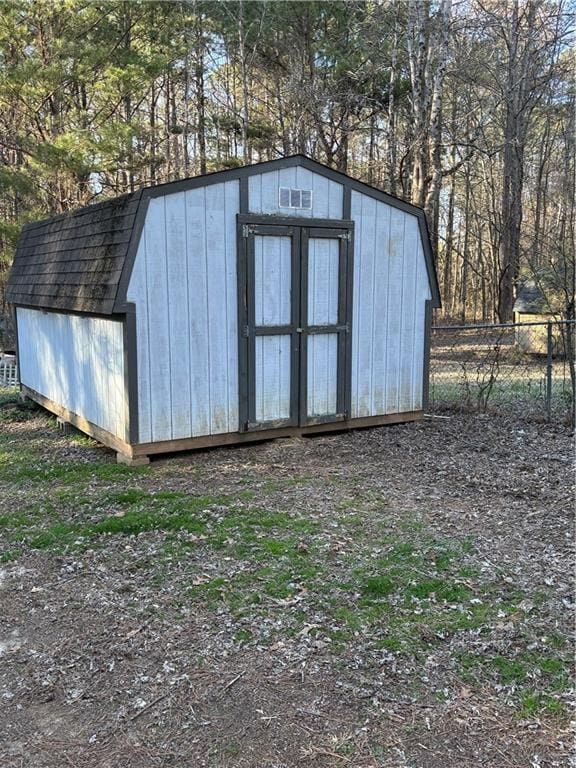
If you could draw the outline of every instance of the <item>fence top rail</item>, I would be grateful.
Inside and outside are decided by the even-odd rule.
[[[571,325],[576,324],[576,320],[559,320],[539,321],[520,323],[492,324],[455,325],[439,326],[432,326],[432,331],[454,331],[467,330],[472,331],[480,329],[508,329],[535,326],[562,325]]]

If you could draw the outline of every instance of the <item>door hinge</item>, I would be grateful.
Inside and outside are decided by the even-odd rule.
[[[337,236],[340,238],[349,242],[351,241],[351,230],[347,230]]]
[[[255,231],[254,228],[247,224],[243,224],[242,227],[242,234],[243,238],[247,238]]]
[[[245,338],[249,338],[249,327],[248,325],[244,325],[242,329],[242,336]]]

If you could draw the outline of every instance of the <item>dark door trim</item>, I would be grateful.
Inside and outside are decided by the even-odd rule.
[[[354,221],[350,219],[327,219],[311,218],[288,216],[278,216],[278,214],[251,214],[241,213],[237,215],[238,224],[247,224],[280,226],[285,225],[289,226],[346,229],[354,229]]]
[[[302,226],[302,236],[300,285],[301,301],[301,323],[302,327],[300,361],[300,395],[299,424],[303,426],[347,420],[350,416],[351,398],[351,356],[352,304],[351,299],[353,264],[353,227],[326,227]],[[339,239],[338,289],[338,312],[337,323],[332,325],[308,325],[308,292],[309,242],[310,238]],[[311,334],[337,333],[337,398],[336,415],[308,416],[308,341]]]
[[[300,335],[297,323],[300,316],[300,293],[298,289],[300,256],[300,228],[285,224],[282,220],[275,224],[267,220],[265,224],[247,224],[241,221],[245,216],[238,215],[238,308],[239,330],[239,413],[240,431],[250,431],[298,425],[298,373]],[[285,325],[257,326],[255,315],[255,258],[254,235],[291,237],[291,277],[292,285],[291,294],[290,323]],[[256,367],[256,337],[291,335],[290,416],[286,419],[258,422],[256,418],[256,388],[254,378]]]
[[[257,215],[240,213],[237,217],[237,266],[239,397],[239,432],[324,423],[349,419],[351,398],[351,344],[354,222],[350,220],[335,220]],[[254,235],[275,235],[291,237],[292,290],[291,295],[291,324],[283,326],[256,326],[254,314],[255,310],[254,289],[255,284]],[[255,336],[284,334],[291,334],[290,418],[276,421],[256,422],[256,389],[253,374],[255,370]],[[339,238],[339,313],[337,326],[300,326],[307,316],[308,237]],[[309,419],[307,413],[307,338],[312,333],[338,332],[338,370],[337,415]]]

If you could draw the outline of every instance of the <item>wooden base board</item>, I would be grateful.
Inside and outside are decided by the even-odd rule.
[[[221,446],[234,445],[285,437],[295,437],[310,436],[327,433],[416,421],[424,418],[424,411],[416,411],[362,418],[298,427],[288,427],[247,432],[238,432],[131,445],[112,434],[52,401],[29,387],[22,385],[20,392],[56,415],[62,420],[68,422],[101,443],[117,451],[117,461],[133,466],[148,464],[150,455],[202,449]]]
[[[127,455],[121,452],[117,452],[117,462],[129,466],[144,466],[150,464],[150,459],[148,455],[135,456]]]
[[[21,394],[36,402],[47,410],[55,414],[59,419],[60,424],[66,422],[71,424],[78,429],[103,444],[129,457],[132,457],[132,447],[126,442],[109,432],[83,418],[51,400],[25,385],[21,385]]]
[[[248,432],[226,433],[222,434],[150,443],[140,443],[132,446],[132,456],[139,456],[202,449],[212,447],[241,444],[278,438],[308,436],[333,432],[408,422],[420,420],[424,417],[423,411],[408,412],[371,417],[299,427],[288,427]]]

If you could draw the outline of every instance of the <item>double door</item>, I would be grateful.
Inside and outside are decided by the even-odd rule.
[[[242,224],[240,228],[239,278],[240,346],[240,377],[241,429],[246,431],[288,426],[303,426],[345,420],[349,414],[352,262],[351,228],[349,223],[338,226],[311,226],[267,222]]]

